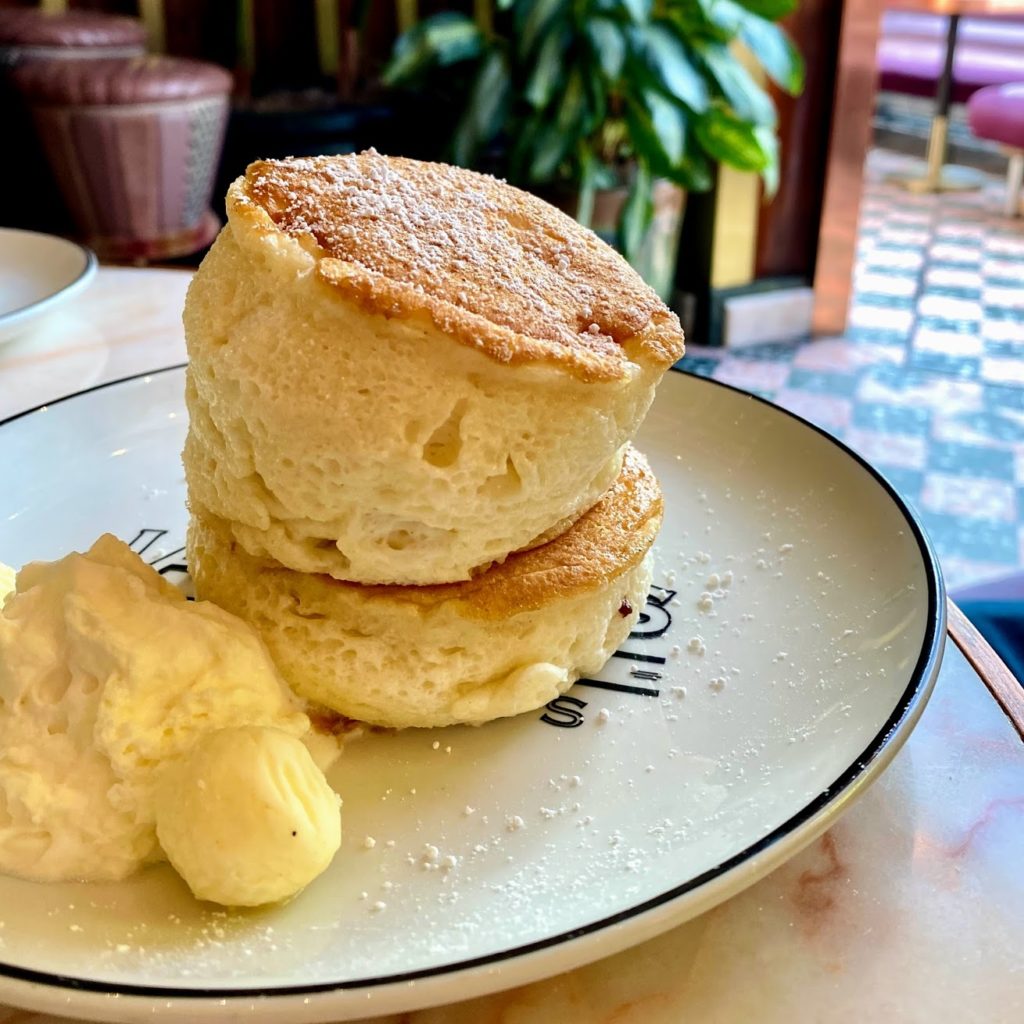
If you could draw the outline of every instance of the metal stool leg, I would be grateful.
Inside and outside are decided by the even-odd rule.
[[[936,100],[929,140],[925,176],[908,178],[900,175],[894,176],[889,179],[915,193],[935,193],[949,191],[966,191],[980,189],[983,179],[980,173],[970,168],[952,167],[945,164],[947,147],[955,51],[960,15],[953,14],[949,18],[944,64],[937,86]]]

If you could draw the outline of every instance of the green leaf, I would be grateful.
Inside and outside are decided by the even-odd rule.
[[[538,43],[545,32],[549,29],[551,21],[557,16],[567,15],[570,11],[569,3],[565,0],[532,0],[522,6],[525,12],[518,26],[518,51],[521,56],[529,54]]]
[[[530,180],[535,183],[550,182],[556,175],[558,168],[576,141],[579,127],[586,110],[586,97],[580,72],[576,70],[571,75],[553,121],[549,120],[539,134],[528,173]]]
[[[648,20],[650,16],[652,7],[652,0],[618,0],[617,6],[621,8],[635,23],[642,24]]]
[[[602,71],[609,82],[615,82],[621,74],[626,53],[626,40],[619,25],[607,18],[597,17],[588,22],[586,29],[591,48],[599,63]]]
[[[510,183],[520,186],[529,186],[528,169],[536,151],[537,141],[549,123],[549,116],[547,112],[539,112],[533,111],[524,118],[512,121],[508,141],[510,148],[508,153],[506,177]]]
[[[741,23],[750,13],[735,0],[699,0],[702,11],[709,22],[728,38],[734,37],[738,31]]]
[[[785,32],[779,26],[755,15],[747,14],[739,26],[739,37],[759,61],[770,78],[781,88],[791,95],[797,95],[802,91],[804,83],[804,63],[801,56]]]
[[[483,48],[483,37],[473,20],[457,12],[442,12],[420,22],[397,40],[392,57],[382,75],[382,80],[389,85],[406,84],[429,66],[449,66],[454,63],[479,57]]]
[[[755,129],[755,133],[763,149],[770,159],[762,172],[762,176],[766,198],[771,199],[777,194],[779,179],[779,155],[778,138],[774,131],[760,127]]]
[[[755,124],[773,127],[777,121],[775,107],[767,93],[757,84],[746,69],[728,48],[720,44],[702,44],[699,52],[716,83],[738,118]]]
[[[547,184],[557,177],[556,172],[569,151],[571,141],[550,122],[543,125],[534,133],[530,151],[530,159],[527,174],[528,183],[536,184]]]
[[[592,152],[585,142],[581,142],[578,148],[578,157],[580,169],[580,177],[576,216],[577,221],[584,226],[590,227],[592,222],[595,195],[597,187],[597,162]]]
[[[716,22],[715,16],[720,0],[691,0],[691,2],[681,4],[670,4],[665,11],[665,16],[687,40],[701,39],[726,42],[734,35],[734,31],[724,31]]]
[[[683,161],[677,183],[694,192],[700,192],[709,190],[715,182],[711,166],[705,154],[695,147],[691,147]]]
[[[679,182],[683,174],[682,163],[686,149],[687,131],[684,109],[652,89],[642,95],[643,102],[633,102],[627,107],[626,116],[633,159],[644,163],[653,175]]]
[[[576,69],[571,74],[556,117],[556,127],[565,132],[571,131],[578,126],[585,108],[586,99],[583,81],[580,71]]]
[[[651,172],[645,163],[638,161],[635,176],[621,214],[618,229],[619,246],[627,260],[635,259],[653,218],[654,207],[653,200],[653,184]]]
[[[555,31],[546,36],[538,51],[535,63],[523,91],[524,98],[536,109],[544,108],[550,101],[558,85],[564,82],[565,70],[565,55],[569,40],[568,34],[561,31]]]
[[[609,95],[605,80],[599,68],[589,61],[585,61],[582,66],[585,79],[587,112],[582,126],[583,133],[589,135],[600,130],[607,120]]]
[[[505,53],[497,49],[491,51],[482,62],[471,90],[467,105],[455,130],[452,142],[452,155],[455,163],[464,166],[471,166],[480,149],[494,139],[503,125],[507,111],[511,92],[511,84]]]
[[[684,110],[676,103],[654,90],[645,90],[643,94],[643,102],[650,116],[653,129],[665,158],[670,168],[676,168],[681,163],[686,147],[687,118]]]
[[[797,8],[799,0],[738,0],[741,6],[758,16],[774,21],[779,19],[793,12]]]
[[[772,161],[772,155],[766,151],[762,136],[754,126],[723,109],[715,107],[695,123],[695,133],[700,144],[714,159],[743,171],[761,172],[766,170]]]
[[[737,0],[713,0],[708,7],[708,12],[715,25],[729,37],[741,40],[760,62],[769,76],[783,89],[794,96],[802,90],[804,74],[803,60],[785,32],[770,20],[750,12]]]
[[[621,183],[620,177],[613,168],[599,160],[595,160],[593,169],[595,185],[597,189],[610,189],[618,187]]]
[[[654,24],[638,31],[637,35],[649,66],[669,93],[696,112],[701,113],[708,108],[708,91],[704,78],[694,65],[687,47],[673,30],[663,24]]]
[[[645,118],[634,115],[628,119],[635,146],[635,154],[644,159],[654,176],[664,178],[686,189],[693,191],[705,191],[713,185],[712,169],[699,141],[687,127],[685,138],[685,148],[681,158],[675,164],[670,164],[667,155],[661,147],[661,140],[653,136],[658,141],[652,144],[653,127]]]

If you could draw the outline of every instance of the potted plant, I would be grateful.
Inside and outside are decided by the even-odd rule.
[[[754,61],[785,91],[796,95],[803,85],[803,61],[776,21],[795,7],[797,0],[497,0],[497,4],[475,3],[475,17],[447,10],[418,22],[398,38],[383,80],[390,85],[436,93],[441,107],[459,112],[447,155],[455,163],[491,171],[520,186],[541,193],[614,242],[664,297],[671,288],[684,190],[700,191],[712,187],[714,161],[762,175],[769,196],[777,186],[778,164],[775,104],[747,68]]]

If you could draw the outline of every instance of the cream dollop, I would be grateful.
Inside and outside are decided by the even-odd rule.
[[[7,594],[15,590],[16,573],[14,569],[0,562],[0,608],[2,608]]]
[[[223,904],[252,906],[282,900],[299,892],[329,865],[341,842],[340,798],[330,787],[305,746],[294,736],[275,728],[252,726],[218,730],[201,738],[188,756],[168,767],[161,781],[157,803],[157,834],[165,853],[197,897]]]
[[[288,747],[291,759],[263,754],[276,764],[303,765],[279,777],[300,787],[290,798],[301,804],[308,789],[324,802],[326,782],[294,751],[310,722],[279,676],[263,644],[245,622],[207,602],[191,602],[118,539],[105,534],[86,553],[24,566],[0,610],[0,871],[35,880],[118,880],[146,863],[163,859],[156,832],[161,775],[181,764],[193,772],[191,753],[202,738],[221,729],[252,726],[273,730],[272,751]],[[237,857],[255,856],[250,836],[237,834]],[[239,788],[235,800],[244,804],[247,791]],[[256,820],[263,803],[247,810]],[[277,808],[267,811],[276,823]]]

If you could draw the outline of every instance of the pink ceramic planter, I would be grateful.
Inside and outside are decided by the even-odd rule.
[[[143,55],[145,51],[145,30],[141,20],[79,10],[53,13],[34,8],[0,8],[0,118],[3,122],[6,151],[14,156],[0,165],[0,224],[68,235],[75,229],[39,143],[31,114],[14,85],[10,73],[14,68],[41,61],[123,58]]]
[[[0,9],[0,67],[7,68],[31,61],[100,58],[128,58],[145,54],[145,29],[140,19],[115,16],[89,11],[75,11],[51,13],[34,8]]]
[[[130,60],[90,60],[31,65],[17,71],[17,81],[32,106],[40,138],[81,236],[103,258],[121,261],[154,261],[191,253],[210,243],[220,226],[209,205],[226,122],[231,78],[222,68],[194,61],[154,56]]]

